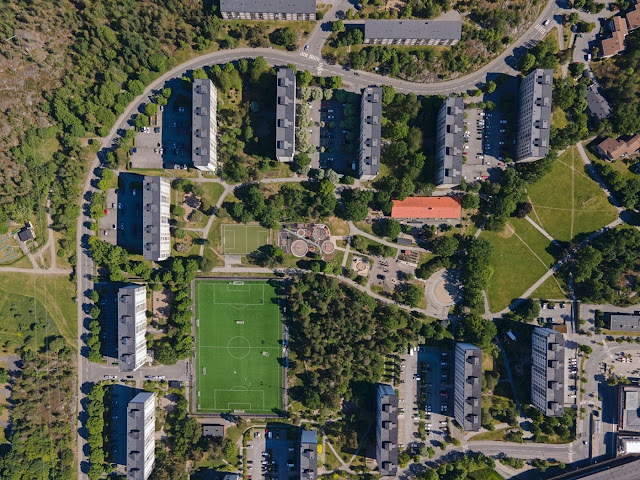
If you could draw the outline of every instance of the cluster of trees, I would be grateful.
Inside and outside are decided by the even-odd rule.
[[[534,441],[540,443],[549,443],[550,436],[557,435],[561,441],[567,443],[575,439],[575,423],[577,411],[571,408],[565,408],[564,413],[562,417],[547,417],[534,407],[528,406],[527,413],[532,420],[532,424],[530,430],[534,437]]]
[[[373,222],[372,227],[374,233],[380,237],[387,237],[391,240],[395,240],[402,231],[402,227],[400,223],[396,220],[389,218],[384,218]]]
[[[191,335],[192,315],[192,304],[190,284],[195,277],[198,269],[198,262],[194,259],[190,258],[170,257],[164,270],[154,272],[155,284],[163,283],[165,287],[171,291],[172,300],[166,336],[154,342],[155,358],[158,362],[167,365],[175,364],[177,360],[188,358],[192,353],[192,339]]]
[[[276,45],[284,46],[287,50],[291,51],[297,49],[297,35],[295,30],[291,26],[287,26],[287,27],[275,29],[269,36],[271,42]]]
[[[460,457],[453,461],[441,464],[433,469],[429,468],[423,473],[417,476],[421,480],[470,480],[476,478],[485,478],[481,472],[487,469],[493,469],[495,466],[495,462],[492,458],[479,453],[475,454],[471,453]],[[478,475],[473,474],[478,471]]]
[[[553,97],[553,101],[554,107],[559,108],[568,114],[571,121],[563,128],[559,130],[555,127],[552,127],[550,137],[551,147],[560,150],[587,138],[589,134],[587,123],[589,119],[586,98],[588,87],[590,83],[590,79],[582,75],[577,82],[571,77],[567,77],[554,82]],[[575,66],[572,70],[577,71]]]
[[[11,428],[7,430],[7,442],[0,451],[0,478],[10,480],[53,478],[63,480],[72,480],[75,476],[73,441],[75,433],[75,397],[69,393],[75,391],[74,364],[75,357],[62,337],[50,335],[51,328],[46,317],[46,311],[42,305],[21,331],[24,344],[16,350],[22,361],[20,374],[13,378],[11,399],[12,403],[11,418]]]
[[[627,208],[632,209],[636,209],[640,208],[640,179],[634,176],[633,178],[626,178],[617,170],[607,163],[601,162],[593,162],[594,166],[607,184],[608,188],[612,191],[616,198]]]
[[[626,47],[625,51],[614,57],[605,60],[593,70],[596,75],[604,91],[605,96],[611,104],[613,112],[612,117],[601,122],[599,133],[610,135],[633,135],[640,131],[640,86],[638,82],[636,73],[640,68],[640,58],[637,54],[640,49],[640,35],[634,32],[626,37]]]
[[[513,457],[504,456],[499,459],[499,461],[505,465],[515,469],[521,469],[525,466],[525,461],[521,459]]]
[[[595,14],[600,12],[604,9],[605,5],[600,3],[595,0],[573,0],[573,7],[578,9],[582,9],[592,14]],[[620,7],[623,8],[625,7]]]
[[[427,47],[402,49],[399,49],[387,46],[369,46],[350,54],[347,59],[353,69],[373,71],[377,67],[382,71],[391,76],[406,79],[414,79],[420,75],[427,66],[431,66],[436,57],[435,49]]]
[[[193,462],[202,458],[204,453],[207,449],[207,440],[202,437],[202,426],[193,418],[188,415],[188,404],[183,392],[174,392],[175,406],[167,415],[165,427],[168,434],[162,444],[156,446],[156,463],[151,479],[156,480],[169,480],[186,478],[185,471],[187,462]],[[219,448],[211,448],[210,452],[215,459],[220,460],[222,456]],[[220,444],[221,440],[216,439],[216,444]]]
[[[291,347],[295,357],[292,361],[292,368],[300,367],[304,380],[301,385],[290,389],[291,395],[302,402],[308,409],[319,409],[324,406],[332,410],[338,410],[343,400],[348,401],[353,397],[354,383],[375,383],[381,378],[384,371],[384,356],[394,352],[401,351],[414,344],[425,334],[430,334],[423,319],[392,306],[379,303],[365,293],[342,284],[334,278],[321,275],[305,274],[293,279],[286,287],[292,314],[288,318],[291,337]],[[305,364],[296,365],[297,359]]]
[[[105,404],[104,399],[106,391],[106,387],[101,384],[96,384],[91,389],[88,395],[88,399],[87,412],[89,417],[86,422],[86,426],[88,434],[87,441],[90,451],[89,458],[90,466],[88,476],[90,480],[97,480],[104,474],[105,470],[104,436],[103,435],[104,425]]]
[[[336,33],[331,42],[331,46],[337,48],[352,45],[358,45],[363,43],[364,39],[364,35],[361,28],[350,28],[349,30],[345,30],[342,20],[332,22],[332,30]]]
[[[512,427],[518,427],[518,412],[514,401],[507,398],[496,396],[491,396],[491,405],[487,408],[482,407],[481,416],[482,426],[490,431],[494,431],[493,420],[495,419],[501,422],[507,423]]]
[[[88,241],[92,258],[99,268],[104,269],[103,276],[108,277],[110,282],[120,282],[125,280],[125,274],[138,277],[146,280],[150,279],[152,271],[148,263],[141,261],[133,261],[129,259],[129,255],[123,247],[113,245],[101,240],[95,236],[91,236]]]
[[[485,350],[490,348],[497,333],[497,329],[495,323],[478,315],[469,315],[462,318],[457,325],[456,332],[456,340],[466,342],[475,345],[481,349]]]
[[[90,361],[97,363],[102,362],[102,344],[100,336],[101,330],[102,330],[100,320],[101,311],[97,304],[100,300],[100,296],[97,290],[93,290],[90,294],[90,298],[94,304],[90,308],[89,314],[91,318],[89,325],[90,336],[87,340],[87,344],[89,348],[89,353],[88,357]]]
[[[406,283],[396,285],[393,296],[394,300],[399,303],[406,304],[413,308],[417,307],[424,298],[425,293],[425,289],[424,285],[420,283],[416,284]]]
[[[589,244],[581,248],[574,259],[564,268],[564,274],[568,277],[572,272],[576,295],[579,299],[593,303],[609,303],[619,305],[629,304],[630,298],[634,293],[633,288],[637,288],[640,269],[637,261],[640,256],[640,232],[633,227],[623,227],[606,231]]]
[[[466,237],[462,245],[461,253],[464,259],[460,267],[460,281],[463,286],[462,297],[460,301],[456,306],[456,310],[463,311],[466,309],[474,311],[484,311],[484,298],[482,291],[486,289],[489,280],[493,274],[493,270],[491,266],[492,246],[485,238]]]
[[[290,184],[284,184],[278,192],[266,197],[265,191],[260,185],[254,184],[237,187],[234,193],[241,202],[225,202],[223,206],[234,220],[245,223],[253,221],[258,221],[266,227],[275,228],[281,222],[317,220],[332,215],[336,207],[337,201],[334,194],[334,185],[330,180],[324,179],[319,182],[305,182],[300,185]]]
[[[553,69],[555,71],[559,64],[558,55],[554,52],[558,47],[557,39],[553,36],[547,36],[543,41],[537,44],[521,57],[519,65],[519,69],[523,75],[527,75],[532,71],[537,68]]]

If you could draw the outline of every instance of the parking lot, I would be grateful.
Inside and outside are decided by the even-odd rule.
[[[438,347],[430,347],[422,346],[418,351],[419,371],[425,378],[420,377],[421,383],[425,387],[426,398],[426,428],[428,441],[434,439],[433,435],[444,435],[448,417],[452,415],[453,391],[449,383],[452,379],[450,372],[453,367],[453,354],[448,352],[441,352]],[[424,363],[424,370],[421,368]]]
[[[420,441],[413,417],[418,410],[417,383],[415,376],[417,374],[418,362],[418,356],[416,352],[412,354],[408,354],[400,356],[401,366],[400,383],[398,387],[399,414],[398,417],[398,444],[406,447],[412,443]]]
[[[100,239],[113,245],[117,245],[117,240],[118,232],[117,228],[118,220],[118,202],[117,189],[108,189],[106,193],[106,201],[105,216],[98,220],[99,230],[98,235]]]
[[[321,101],[320,118],[324,123],[324,127],[320,127],[320,147],[324,147],[324,152],[321,151],[319,158],[319,168],[332,169],[338,173],[343,174],[348,173],[352,167],[351,163],[355,156],[355,138],[353,131],[358,129],[350,129],[346,127],[341,127],[341,123],[345,118],[345,108],[349,108],[352,116],[356,116],[357,109],[353,106],[346,103],[341,103],[336,100]],[[350,153],[346,152],[349,142],[354,146],[354,150]]]
[[[191,92],[182,86],[173,86],[173,94],[170,98],[167,105],[159,108],[158,115],[152,121],[152,125],[136,133],[135,146],[130,158],[132,168],[150,169],[173,168],[177,165],[183,167],[191,163]]]
[[[266,429],[256,429],[252,430],[253,441],[247,444],[247,461],[248,473],[253,480],[271,478],[282,480],[296,477],[298,442],[298,429],[280,425],[267,425]]]
[[[129,173],[121,173],[119,177],[117,197],[117,244],[122,247],[133,252],[142,253],[142,188],[143,176]]]
[[[542,302],[540,312],[539,323],[545,324],[562,325],[570,325],[573,317],[572,312],[572,302],[569,301],[565,302]]]
[[[408,275],[414,273],[416,267],[393,259],[382,257],[370,257],[370,270],[369,277],[373,285],[381,286],[388,292],[393,292],[398,284],[406,279]]]

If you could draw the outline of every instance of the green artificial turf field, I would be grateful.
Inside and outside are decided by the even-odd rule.
[[[231,412],[253,414],[271,414],[282,408],[283,368],[279,362],[281,355],[282,324],[278,296],[273,286],[264,281],[236,280],[196,280],[196,331],[197,411],[203,413]]]
[[[222,240],[223,254],[245,255],[251,253],[261,246],[269,243],[270,237],[270,231],[258,225],[228,224],[222,224]]]

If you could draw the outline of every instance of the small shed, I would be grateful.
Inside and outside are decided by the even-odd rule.
[[[22,228],[18,233],[18,237],[21,242],[25,242],[29,240],[35,239],[35,235],[33,226],[30,222],[26,222],[25,227]]]

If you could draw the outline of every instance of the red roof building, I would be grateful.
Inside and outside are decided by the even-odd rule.
[[[460,201],[455,198],[442,196],[436,197],[408,197],[403,201],[393,200],[393,204],[391,217],[395,219],[454,219],[459,220],[462,215],[462,209]]]

